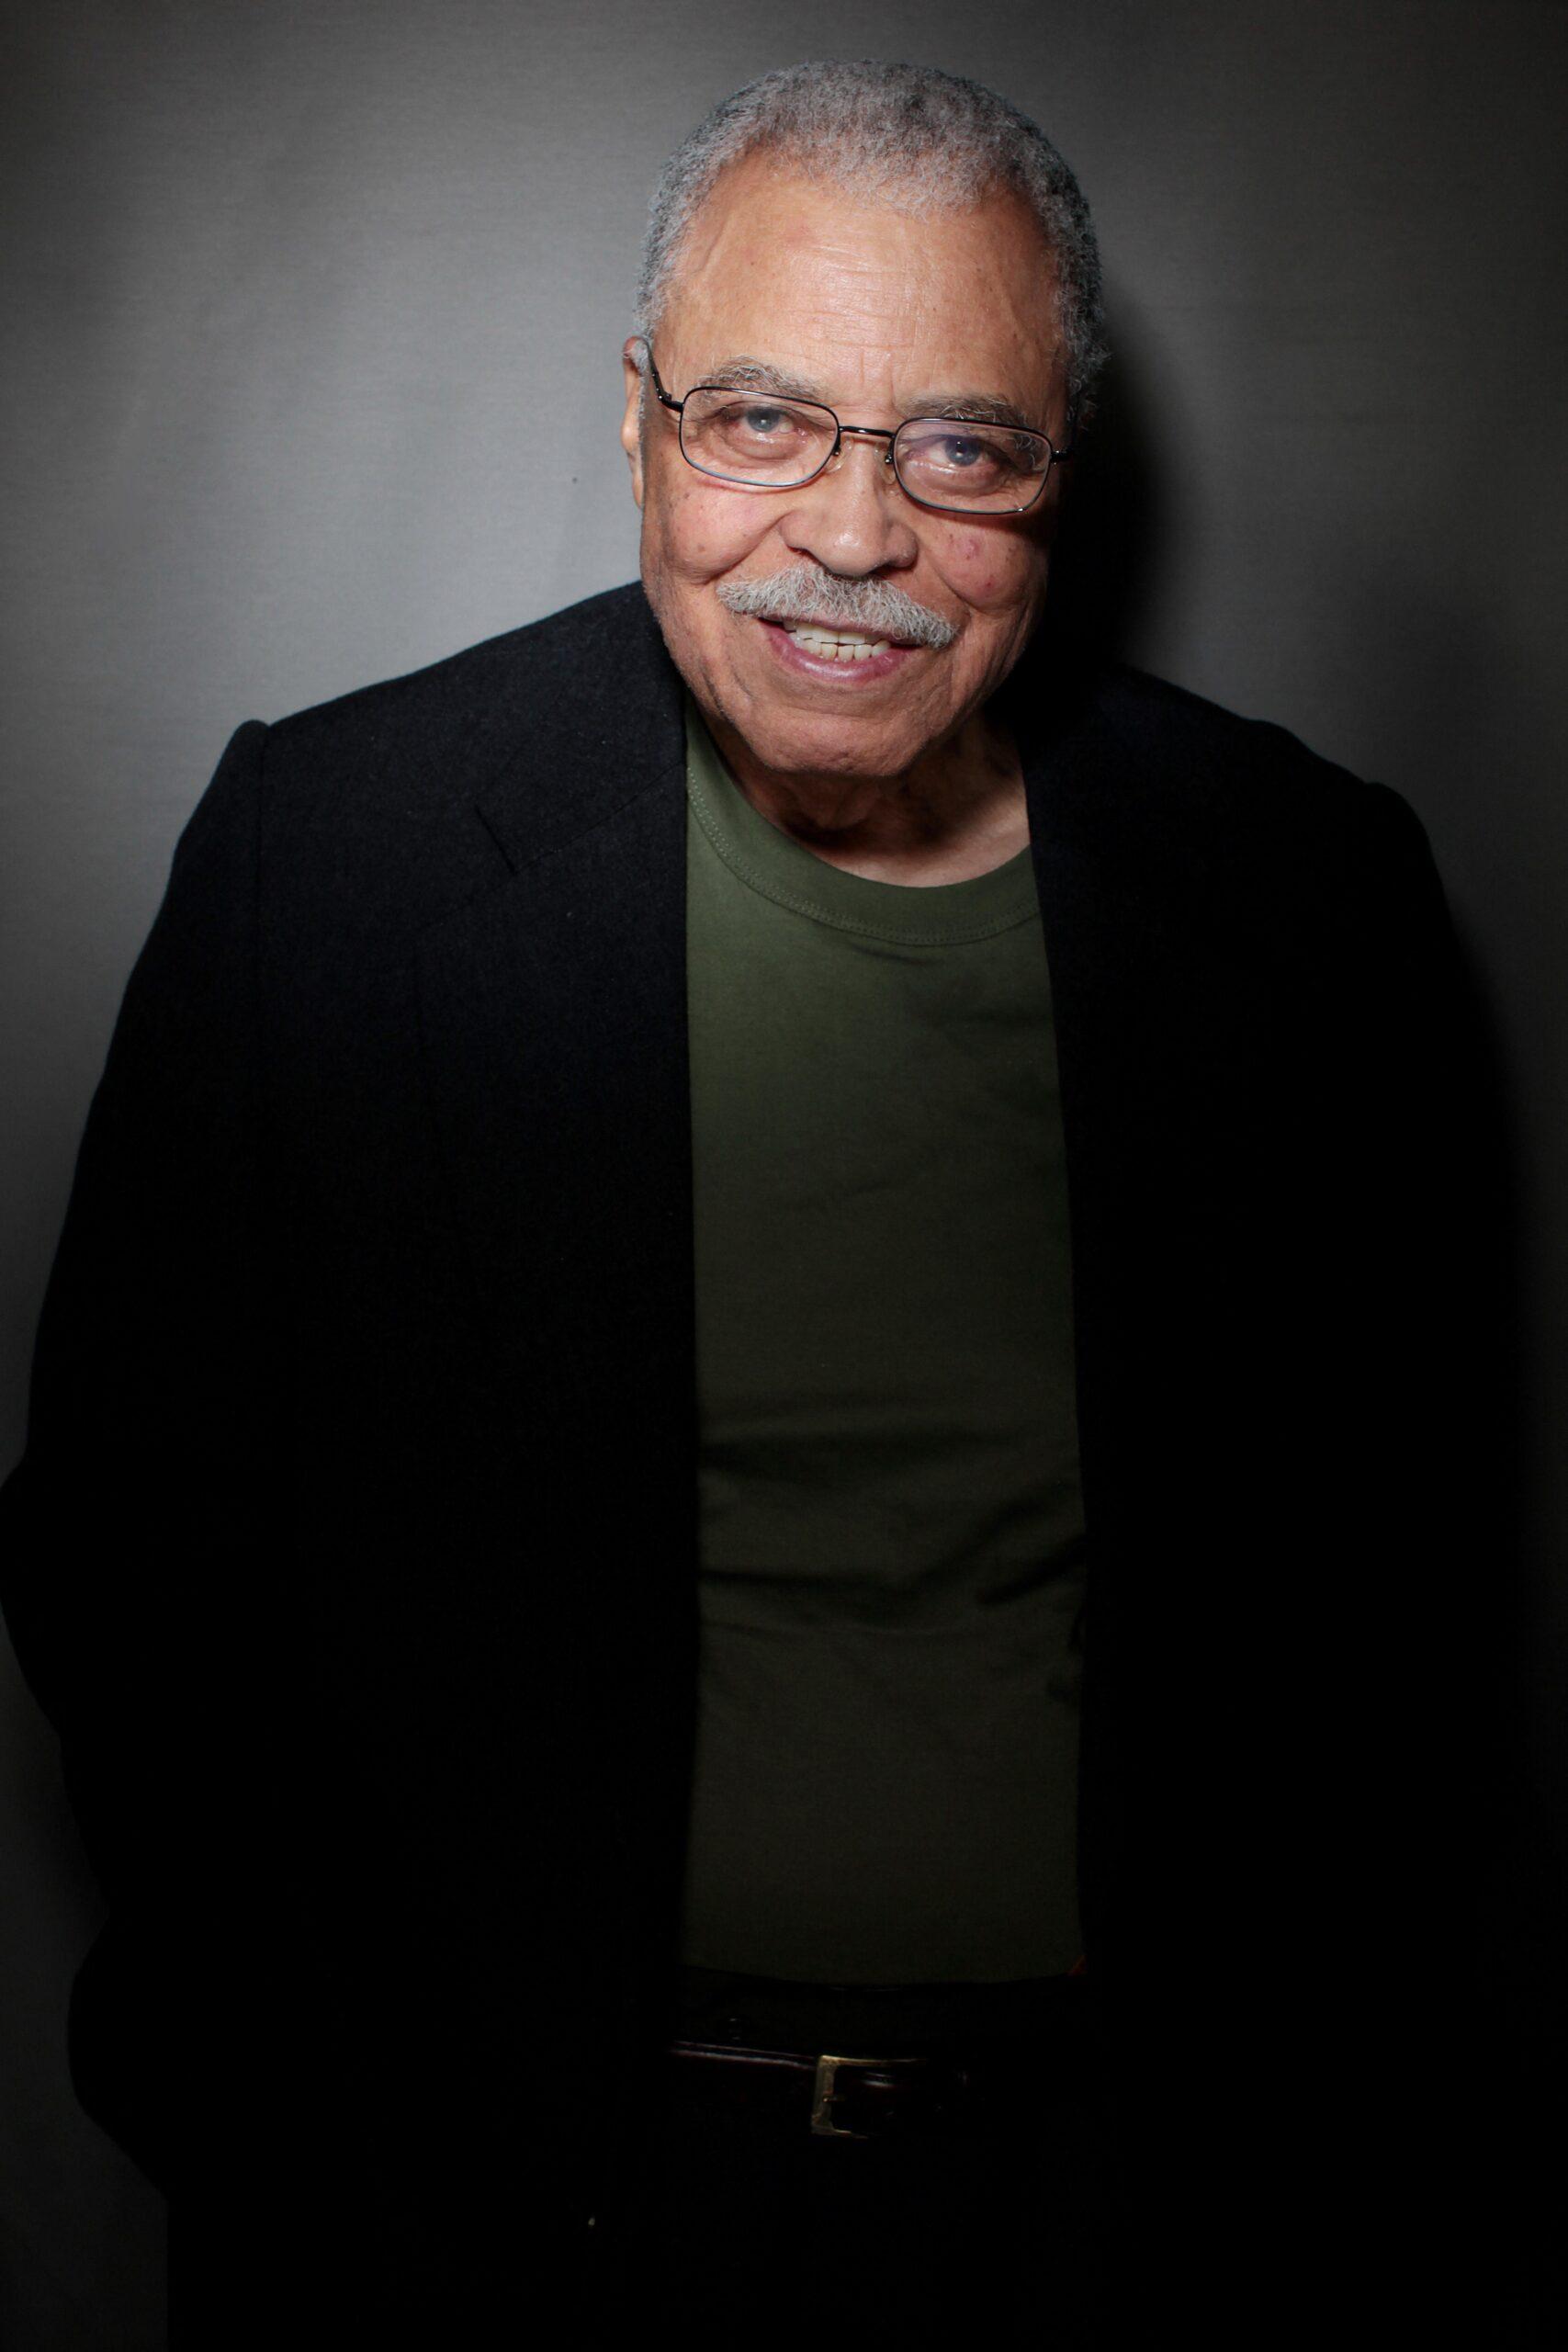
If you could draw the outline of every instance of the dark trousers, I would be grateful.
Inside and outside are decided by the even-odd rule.
[[[618,2271],[626,2324],[665,2323],[694,2341],[754,2342],[851,2330],[922,2343],[951,2328],[973,2344],[1032,2343],[1066,2352],[1093,2344],[1103,2229],[1104,2151],[1092,2045],[1092,1989],[1083,1981],[1054,1979],[1024,1985],[839,1989],[688,1972],[679,2030],[688,2039],[762,2048],[887,2056],[931,2051],[984,2062],[993,2082],[1015,2064],[1026,2087],[971,2128],[961,2121],[859,2140],[813,2134],[808,2087],[778,2111],[730,2101],[719,2075],[687,2080],[674,2066],[647,2121]]]

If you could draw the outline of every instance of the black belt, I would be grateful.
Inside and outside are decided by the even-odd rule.
[[[743,2047],[682,2038],[670,2046],[674,2078],[682,2093],[771,2114],[781,2125],[832,2139],[866,2139],[944,2132],[992,2135],[1023,2130],[1045,2109],[1090,2095],[1094,2071],[1088,2039],[1079,2035],[1073,2043],[965,2054],[934,2052],[886,2056]]]

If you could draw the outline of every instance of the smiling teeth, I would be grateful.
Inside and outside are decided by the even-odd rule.
[[[841,634],[811,625],[792,626],[785,623],[787,632],[796,643],[818,655],[839,661],[859,661],[888,650],[888,640],[876,640]]]

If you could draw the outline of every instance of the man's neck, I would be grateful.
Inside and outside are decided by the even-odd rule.
[[[914,767],[892,777],[822,774],[783,775],[759,765],[737,733],[721,721],[712,725],[716,742],[742,793],[771,824],[830,865],[868,878],[908,887],[931,887],[973,879],[1008,862],[1028,845],[1029,828],[1021,766],[1010,736],[977,712],[950,742],[936,749]]]

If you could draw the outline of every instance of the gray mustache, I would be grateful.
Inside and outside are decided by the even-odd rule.
[[[742,616],[793,622],[817,621],[831,626],[863,629],[874,634],[938,650],[949,645],[958,634],[954,627],[887,582],[874,579],[855,580],[836,575],[810,563],[759,579],[718,583],[715,593],[728,609]]]

